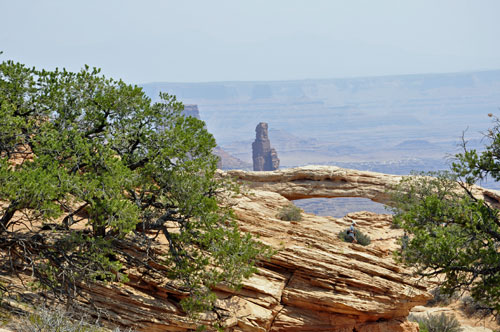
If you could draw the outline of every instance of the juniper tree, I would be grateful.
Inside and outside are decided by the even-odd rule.
[[[2,268],[28,267],[41,285],[70,296],[82,281],[124,279],[116,253],[126,240],[145,243],[153,236],[163,236],[168,244],[168,253],[156,261],[164,265],[169,277],[180,281],[180,286],[191,293],[192,297],[182,302],[187,310],[196,311],[210,306],[210,287],[219,281],[235,286],[253,272],[256,256],[266,251],[247,235],[240,233],[232,218],[229,210],[218,207],[218,193],[230,189],[226,182],[215,177],[217,158],[212,153],[216,141],[199,119],[181,116],[182,104],[173,96],[162,93],[159,102],[152,103],[141,88],[102,76],[98,69],[86,67],[77,73],[64,70],[47,71],[29,68],[22,64],[7,61],[0,64],[0,225]]]
[[[469,291],[475,300],[494,311],[500,312],[500,221],[497,207],[473,194],[473,185],[484,180],[488,177],[496,181],[500,181],[500,122],[495,118],[495,124],[485,137],[488,141],[483,152],[468,148],[464,140],[462,153],[457,154],[449,172],[421,174],[404,178],[392,196],[395,206],[394,221],[405,229],[410,235],[409,240],[399,253],[399,257],[408,264],[417,267],[419,273],[425,276],[444,276],[443,291],[450,295],[457,291]]]

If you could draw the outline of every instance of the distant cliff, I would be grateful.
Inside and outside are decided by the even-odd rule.
[[[252,145],[253,155],[253,171],[271,171],[279,169],[279,161],[276,150],[273,148],[271,148],[270,141],[268,135],[268,124],[263,122],[262,122],[257,125],[256,130],[256,138]]]
[[[217,155],[220,159],[216,167],[223,170],[237,169],[250,170],[252,165],[233,156],[225,151],[221,147],[217,146],[213,149],[213,154]],[[201,120],[199,109],[197,104],[185,104],[182,113],[186,117],[190,116],[195,118]]]
[[[269,132],[273,146],[279,152],[280,166],[290,166],[344,162],[372,161],[383,162],[413,158],[432,159],[440,163],[447,154],[454,155],[463,130],[467,128],[466,139],[477,148],[481,147],[482,134],[491,124],[487,114],[496,111],[500,103],[500,70],[473,72],[309,80],[256,82],[157,83],[144,85],[145,91],[155,100],[160,90],[176,95],[178,99],[186,103],[198,104],[204,120],[219,144],[234,156],[247,161],[249,149],[256,123],[265,122],[270,124]],[[422,147],[407,149],[398,145],[409,140],[427,140],[430,144]],[[281,140],[272,130],[287,136],[293,135],[293,141]]]
[[[216,168],[223,170],[231,170],[235,169],[246,170],[251,170],[252,165],[249,163],[241,160],[233,156],[218,146],[213,149],[213,153],[220,158]]]
[[[185,106],[184,104],[184,109],[182,113],[183,115],[187,117],[190,116],[201,120],[199,112],[198,105],[194,104],[186,104]]]

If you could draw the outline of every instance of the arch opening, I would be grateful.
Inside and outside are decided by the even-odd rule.
[[[294,200],[293,203],[297,206],[303,209],[306,213],[310,213],[321,216],[331,216],[337,218],[343,217],[349,213],[364,211],[373,212],[379,214],[392,214],[392,212],[386,208],[386,205],[375,202],[367,198],[353,197],[338,197],[336,198],[311,198]]]

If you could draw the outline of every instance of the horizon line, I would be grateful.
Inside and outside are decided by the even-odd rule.
[[[480,69],[459,71],[441,72],[410,73],[404,74],[371,75],[363,76],[350,76],[326,78],[314,78],[292,79],[257,80],[223,80],[219,81],[215,80],[211,81],[156,81],[141,83],[135,83],[140,86],[158,84],[200,84],[223,83],[267,83],[290,82],[320,81],[326,81],[356,79],[379,78],[399,77],[418,76],[446,75],[478,73],[500,71],[500,68],[493,69]]]

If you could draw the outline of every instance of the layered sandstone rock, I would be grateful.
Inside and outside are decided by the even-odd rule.
[[[242,181],[249,187],[278,193],[290,200],[309,198],[319,198],[356,197],[367,198],[382,204],[391,205],[388,191],[401,181],[402,176],[348,169],[332,166],[307,166],[270,172],[247,172],[235,170],[227,172],[227,174]],[[477,197],[483,199],[496,208],[500,208],[500,192],[472,185],[471,192]]]
[[[275,218],[281,207],[289,203],[288,197],[332,197],[350,194],[385,201],[382,189],[398,177],[331,168],[311,167],[277,172],[247,172],[235,171],[219,174],[236,176],[245,181],[242,193],[226,202],[233,206],[241,229],[258,236],[261,241],[276,249],[278,253],[267,261],[261,261],[258,273],[245,281],[242,289],[236,292],[220,284],[216,290],[218,297],[215,311],[201,315],[202,322],[209,324],[217,319],[223,321],[226,331],[353,331],[364,332],[417,331],[416,325],[407,321],[406,317],[413,307],[424,304],[430,297],[423,282],[413,277],[409,271],[394,263],[390,249],[396,248],[395,241],[402,231],[390,229],[391,219],[389,215],[378,215],[366,212],[350,214],[340,219],[304,214],[301,222],[288,222]],[[183,293],[161,275],[144,275],[131,267],[129,281],[126,285],[89,287],[87,291],[93,304],[107,309],[109,320],[143,331],[192,331],[199,325],[184,316],[178,306],[177,300]],[[338,240],[338,233],[349,225],[355,219],[360,229],[372,237],[372,244],[366,247]],[[140,257],[142,247],[129,247],[130,254]]]
[[[390,216],[379,217],[369,213],[353,214],[341,219],[304,214],[302,222],[293,223],[279,220],[275,217],[281,206],[287,205],[289,201],[279,194],[253,189],[237,199],[235,208],[242,230],[259,235],[260,240],[280,250],[269,262],[263,262],[263,268],[279,273],[285,281],[281,290],[280,309],[267,331],[355,331],[412,331],[416,328],[405,320],[410,309],[418,303],[425,303],[429,296],[425,291],[425,284],[420,284],[407,271],[393,263],[391,252],[387,250],[387,243],[393,243],[400,230],[389,230]],[[352,220],[357,220],[360,229],[385,228],[389,232],[381,231],[371,246],[365,247],[354,244],[348,244],[338,239],[338,233],[349,226]],[[371,226],[370,219],[375,220]]]
[[[390,203],[384,189],[398,180],[398,176],[328,167],[310,167],[270,172],[220,172],[219,176],[233,176],[243,182],[242,192],[236,197],[230,197],[226,203],[232,205],[241,229],[259,237],[260,241],[276,249],[277,253],[269,260],[261,260],[258,272],[243,283],[243,288],[237,292],[220,284],[215,291],[218,297],[215,310],[200,316],[201,322],[209,325],[217,320],[223,322],[226,331],[260,331],[287,332],[291,331],[384,332],[417,332],[419,327],[407,321],[407,315],[413,307],[424,304],[432,296],[426,291],[427,285],[393,261],[392,250],[397,249],[395,240],[402,235],[400,230],[390,228],[391,216],[366,212],[352,213],[342,218],[322,217],[303,213],[303,220],[299,222],[282,221],[276,217],[281,208],[289,203],[289,199],[319,197],[339,197],[352,196],[369,198],[384,203]],[[90,286],[84,289],[88,296],[88,303],[106,309],[106,318],[113,322],[142,331],[194,331],[199,324],[187,318],[179,308],[178,299],[186,295],[162,274],[160,269],[154,273],[144,274],[139,267],[128,266],[129,280],[125,285]],[[338,240],[338,233],[349,226],[354,219],[357,223],[357,227],[372,238],[372,243],[367,247]],[[132,245],[126,249],[129,255],[141,259],[145,248]]]
[[[278,193],[290,200],[312,198],[358,197],[367,198],[379,203],[385,204],[389,203],[389,196],[386,190],[395,185],[401,180],[401,176],[347,169],[333,166],[306,166],[302,167],[269,172],[247,172],[235,170],[227,172],[229,175],[245,182],[245,184],[252,188]]]
[[[271,171],[279,169],[279,161],[276,150],[273,148],[271,148],[270,141],[268,135],[268,124],[263,122],[262,122],[257,125],[256,130],[256,138],[252,145],[253,157],[253,171]]]
[[[219,319],[223,322],[226,331],[349,331],[368,332],[417,331],[417,327],[406,319],[409,311],[415,306],[424,304],[430,297],[426,290],[426,285],[414,277],[406,270],[393,262],[391,252],[385,249],[388,243],[393,243],[398,230],[384,231],[390,224],[390,216],[380,216],[369,213],[352,214],[341,219],[304,214],[302,222],[289,222],[280,220],[275,217],[281,206],[290,202],[278,193],[259,190],[248,190],[239,196],[231,199],[242,230],[259,236],[260,240],[276,249],[278,253],[269,260],[261,262],[258,273],[245,281],[242,289],[236,292],[220,284],[216,290],[218,298],[214,312],[201,315],[201,322],[208,325]],[[193,331],[199,325],[186,317],[179,308],[177,299],[184,294],[160,274],[144,275],[132,266],[128,272],[130,281],[123,285],[92,286],[85,289],[90,304],[106,309],[106,317],[113,322],[142,331]],[[373,235],[377,231],[373,244],[367,247],[343,242],[337,238],[338,232],[347,227],[355,219],[359,228]],[[128,254],[140,258],[143,248],[130,246]]]

